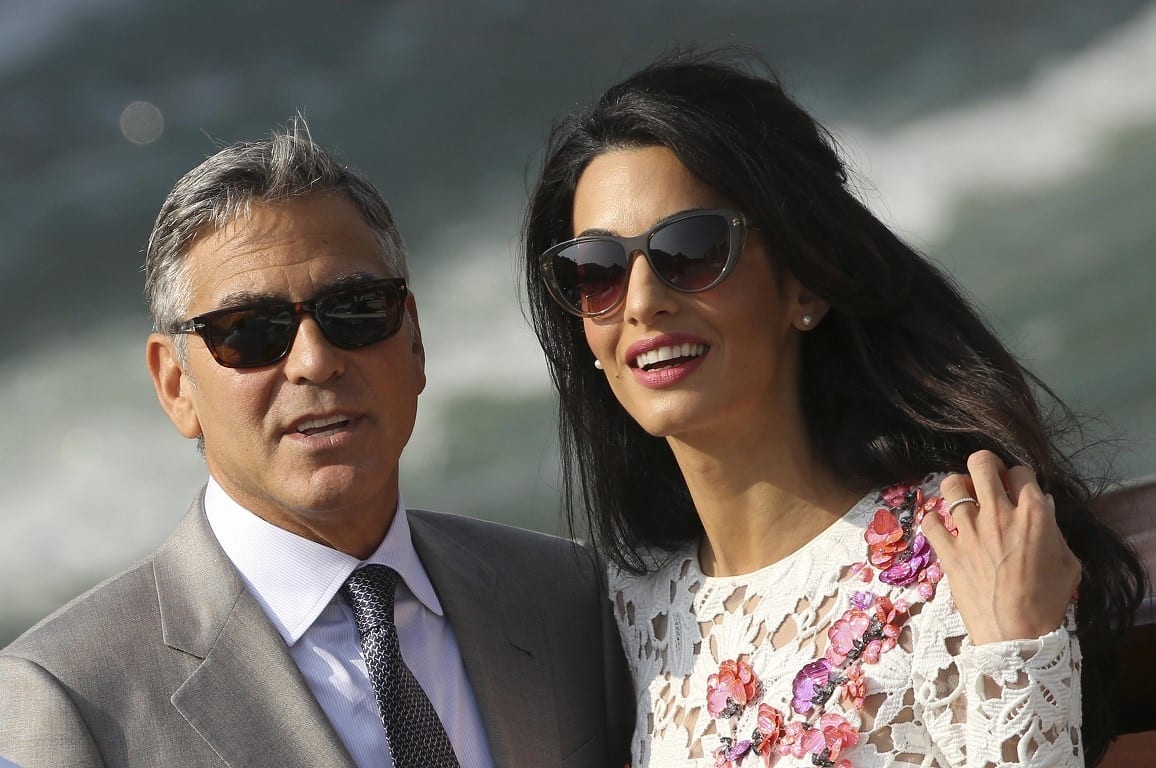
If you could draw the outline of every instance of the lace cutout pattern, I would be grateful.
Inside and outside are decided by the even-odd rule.
[[[687,547],[657,570],[640,577],[610,568],[611,595],[637,693],[637,727],[632,748],[633,767],[715,766],[714,754],[722,744],[721,724],[707,712],[707,680],[727,658],[747,662],[762,683],[761,701],[789,713],[794,677],[803,666],[826,654],[829,630],[863,587],[851,566],[865,559],[864,533],[879,505],[879,493],[871,493],[820,535],[788,557],[758,571],[738,577],[707,578],[698,567],[696,544]],[[897,646],[863,669],[866,685],[863,708],[842,713],[861,734],[858,744],[842,753],[855,767],[910,766],[963,768],[1084,765],[1080,737],[1080,657],[1071,610],[1062,627],[1036,640],[972,645],[952,601],[949,580],[943,578],[930,601],[911,600],[913,588],[872,583],[875,594],[912,603],[911,614],[900,633]],[[774,754],[768,764],[778,767],[812,766],[810,759]],[[740,714],[738,732],[749,735],[756,729],[756,705]],[[938,494],[939,475],[924,481],[924,492]]]

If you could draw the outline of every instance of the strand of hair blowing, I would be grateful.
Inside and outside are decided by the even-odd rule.
[[[801,342],[800,399],[811,439],[825,462],[852,484],[877,486],[919,478],[932,471],[960,471],[970,453],[986,447],[1009,463],[1033,467],[1043,488],[1055,497],[1059,526],[1084,567],[1078,607],[1078,630],[1083,654],[1084,746],[1091,765],[1104,753],[1112,733],[1111,693],[1120,642],[1143,595],[1145,575],[1133,552],[1091,513],[1092,492],[1060,445],[1079,425],[1069,410],[1013,357],[947,278],[880,223],[847,188],[847,173],[829,135],[770,78],[751,74],[709,55],[673,54],[613,87],[590,109],[574,114],[555,127],[547,147],[543,171],[526,216],[525,263],[530,314],[560,396],[558,410],[565,510],[573,526],[581,517],[609,559],[636,573],[654,567],[653,548],[669,549],[701,536],[701,525],[667,442],[646,434],[617,403],[603,375],[594,370],[580,321],[562,311],[544,291],[536,254],[573,235],[571,219],[576,180],[592,158],[613,149],[659,145],[670,148],[691,172],[740,208],[760,230],[774,268],[791,274],[830,303],[831,311]]]

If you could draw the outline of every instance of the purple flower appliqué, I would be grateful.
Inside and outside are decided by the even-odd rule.
[[[903,553],[902,559],[879,574],[879,580],[886,584],[903,587],[909,586],[919,579],[920,575],[930,562],[932,557],[931,548],[922,533],[918,533],[915,537],[907,551]]]
[[[825,657],[804,666],[796,676],[793,683],[793,698],[791,704],[792,708],[796,713],[805,714],[824,702],[829,698],[835,687],[831,680],[832,664]]]
[[[728,738],[722,737],[722,745],[714,753],[716,768],[734,768],[752,748],[752,741],[746,740],[735,742]]]
[[[852,597],[852,605],[862,611],[866,611],[874,605],[876,597],[871,591],[856,591]]]

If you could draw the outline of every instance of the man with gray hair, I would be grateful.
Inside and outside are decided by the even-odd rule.
[[[0,652],[0,754],[28,768],[67,766],[358,766],[603,766],[624,764],[631,724],[623,703],[630,694],[598,558],[577,543],[466,518],[407,509],[399,491],[399,459],[415,424],[418,396],[425,386],[424,352],[415,299],[408,286],[405,250],[387,206],[371,184],[313,143],[301,122],[267,140],[227,146],[180,179],[161,208],[146,251],[146,285],[155,328],[146,344],[146,359],[161,406],[182,436],[199,441],[208,471],[207,484],[169,540],[144,561],[68,604]]]

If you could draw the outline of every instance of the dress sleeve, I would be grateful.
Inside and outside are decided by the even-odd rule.
[[[1070,609],[1061,627],[1037,639],[972,645],[946,588],[940,591],[918,618],[914,652],[913,683],[916,702],[932,745],[944,764],[956,768],[1082,768],[1084,764],[1081,735],[1080,648],[1075,633],[1074,609]]]

